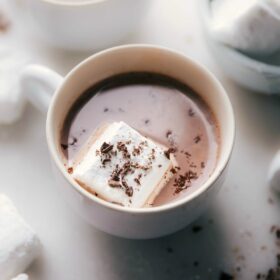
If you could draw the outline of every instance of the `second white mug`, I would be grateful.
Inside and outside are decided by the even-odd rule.
[[[83,51],[98,50],[118,44],[127,37],[137,30],[148,9],[150,4],[150,0],[140,0],[136,1],[128,0],[23,0],[21,5],[16,5],[20,9],[19,14],[19,20],[24,14],[23,21],[27,28],[35,32],[37,35],[50,44],[57,47],[69,50]],[[20,0],[8,0],[11,2]]]

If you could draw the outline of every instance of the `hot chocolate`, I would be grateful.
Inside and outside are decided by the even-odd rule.
[[[102,81],[88,89],[72,106],[65,120],[61,135],[61,149],[67,162],[67,167],[72,173],[73,159],[77,154],[95,129],[104,123],[109,123],[123,121],[138,131],[143,135],[168,148],[174,155],[179,167],[173,170],[174,174],[173,178],[163,189],[153,203],[153,206],[163,205],[187,195],[200,186],[208,179],[215,167],[219,151],[219,132],[218,125],[211,110],[203,100],[187,86],[169,77],[152,73],[129,73],[115,76]]]

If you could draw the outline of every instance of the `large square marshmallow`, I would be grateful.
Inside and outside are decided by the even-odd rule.
[[[38,238],[35,233],[19,214],[17,210],[9,199],[4,195],[0,195],[0,280],[9,280],[14,277],[26,270],[27,268],[38,254],[40,250],[40,243]]]
[[[157,144],[150,139],[143,136],[138,132],[123,122],[115,122],[111,124],[103,126],[94,132],[87,143],[79,153],[73,167],[73,176],[76,181],[86,189],[107,201],[129,207],[142,207],[150,205],[161,190],[171,178],[173,175],[172,171],[175,165],[175,161],[169,150]]]

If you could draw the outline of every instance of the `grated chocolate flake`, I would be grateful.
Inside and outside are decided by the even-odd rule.
[[[104,142],[101,147],[100,150],[100,151],[102,154],[106,154],[110,152],[112,149],[113,151],[113,145],[109,144],[105,142]]]
[[[63,150],[64,150],[68,149],[68,145],[66,144],[61,143],[61,146]]]
[[[176,149],[174,148],[169,148],[168,150],[164,151],[165,156],[169,159],[170,159],[170,154],[177,152],[176,151]]]
[[[133,188],[132,187],[128,187],[127,186],[126,191],[125,193],[130,197],[134,196],[133,195]]]
[[[177,194],[186,189],[190,187],[190,183],[194,180],[198,178],[197,173],[190,170],[189,171],[184,174],[185,175],[180,174],[179,176],[175,178],[173,186],[175,187],[175,194]]]
[[[119,142],[118,141],[117,146],[118,151],[122,152],[123,156],[125,159],[129,159],[131,156],[128,151],[126,144],[123,142]]]
[[[188,111],[188,115],[191,117],[192,117],[196,114],[195,113],[191,107]]]
[[[199,135],[197,135],[194,139],[195,144],[199,143],[201,140],[201,136]]]
[[[142,150],[138,147],[134,147],[132,153],[133,156],[137,156],[140,155],[141,151]]]
[[[171,168],[170,171],[172,174],[176,174],[177,172],[177,170],[175,168]]]
[[[76,137],[72,137],[72,142],[69,143],[70,147],[71,146],[77,145],[75,144],[79,141],[78,140]]]
[[[138,178],[134,178],[134,181],[138,184],[136,185],[141,185],[140,180]]]
[[[166,133],[166,138],[168,138],[172,135],[172,131],[170,130],[169,129]]]
[[[122,187],[121,183],[117,180],[109,179],[108,183],[110,187],[115,188],[121,188]]]

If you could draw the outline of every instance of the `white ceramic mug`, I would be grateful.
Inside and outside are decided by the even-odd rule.
[[[223,182],[225,172],[233,147],[235,126],[232,107],[226,92],[214,76],[203,67],[180,53],[164,48],[146,45],[128,45],[105,50],[88,58],[77,66],[64,78],[50,70],[39,66],[29,66],[22,75],[22,88],[29,100],[43,111],[47,111],[47,140],[59,187],[67,200],[90,224],[101,230],[111,234],[123,237],[140,239],[157,237],[172,233],[183,228],[199,216],[219,190]],[[84,91],[97,82],[114,75],[133,71],[148,72],[154,72],[170,76],[183,82],[192,88],[207,102],[214,112],[219,123],[221,136],[220,153],[216,167],[210,178],[199,188],[189,195],[177,201],[157,207],[135,209],[122,207],[105,201],[91,194],[81,187],[68,173],[63,163],[63,158],[60,145],[60,132],[67,114],[71,106]]]
[[[148,10],[150,0],[67,0],[22,0],[21,11],[19,18],[24,14],[24,25],[27,21],[27,27],[35,31],[36,34],[43,38],[52,45],[65,49],[83,51],[92,50],[96,50],[115,45],[135,31]]]

